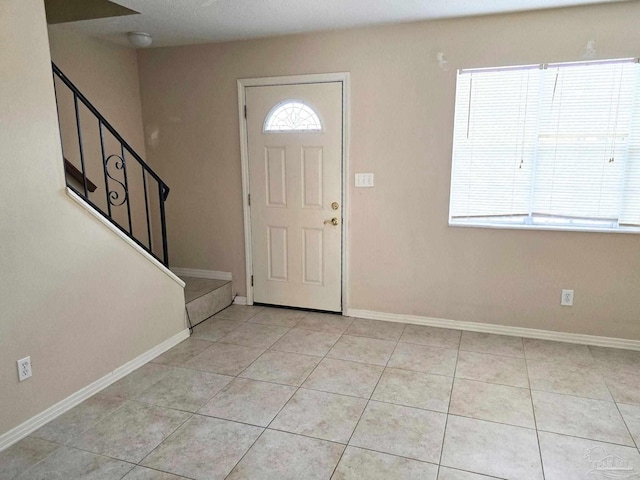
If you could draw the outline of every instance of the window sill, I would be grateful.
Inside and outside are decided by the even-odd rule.
[[[605,227],[571,226],[547,225],[515,224],[492,224],[479,222],[461,221],[453,221],[449,220],[449,227],[477,228],[492,229],[519,230],[544,231],[578,232],[589,233],[602,233],[625,234],[640,234],[640,227],[610,228]]]

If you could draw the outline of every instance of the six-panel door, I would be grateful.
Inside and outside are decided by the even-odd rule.
[[[254,302],[341,312],[342,136],[342,82],[327,83],[254,87],[246,88],[252,252],[252,263],[254,279]],[[335,217],[337,226],[331,222]]]

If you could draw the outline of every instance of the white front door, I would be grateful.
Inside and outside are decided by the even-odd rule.
[[[246,87],[246,119],[248,152],[253,286],[253,302],[341,312],[342,206],[342,82],[330,82],[290,85]]]

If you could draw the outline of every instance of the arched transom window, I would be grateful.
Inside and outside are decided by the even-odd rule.
[[[312,132],[317,132],[322,131],[322,125],[319,117],[310,106],[299,100],[286,100],[273,107],[267,116],[264,125],[264,132],[285,132],[289,131]]]

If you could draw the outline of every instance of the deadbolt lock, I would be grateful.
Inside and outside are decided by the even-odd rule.
[[[335,217],[329,220],[324,221],[324,224],[331,224],[335,226],[336,226],[340,223],[339,222],[338,218]]]
[[[331,208],[334,210],[338,210],[339,206],[340,205],[336,202],[334,202],[331,204]]]

